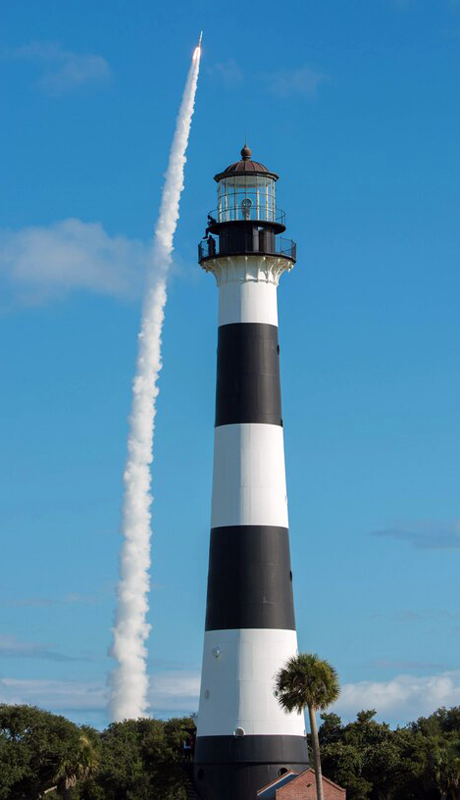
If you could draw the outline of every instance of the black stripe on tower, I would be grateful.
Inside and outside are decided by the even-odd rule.
[[[292,770],[300,773],[308,767],[307,739],[303,736],[281,735],[253,735],[240,738],[232,736],[198,736],[196,741],[194,774],[196,785],[203,800],[253,800],[258,790],[272,781],[282,772]]]
[[[233,323],[219,327],[218,343],[216,408],[216,426],[239,423],[264,423],[282,426],[279,360],[278,329],[276,326],[262,323]]]
[[[241,526],[214,527],[211,532],[206,617],[206,630],[260,628],[295,630],[295,623],[289,543],[289,534],[286,528],[271,526]]]
[[[250,735],[239,738],[234,736],[203,736],[197,737],[195,755],[197,761],[213,763],[222,763],[235,761],[252,763],[257,762],[277,762],[281,761],[304,762],[307,754],[305,736],[281,735]]]

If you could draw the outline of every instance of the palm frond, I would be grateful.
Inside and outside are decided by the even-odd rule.
[[[325,660],[321,659],[315,654],[300,653],[296,656],[291,657],[286,664],[278,673],[275,680],[275,693],[279,703],[288,713],[296,710],[300,712],[307,708],[324,710],[338,698],[340,691],[338,676],[336,670]]]

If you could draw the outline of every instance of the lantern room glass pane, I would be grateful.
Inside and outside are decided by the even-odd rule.
[[[218,191],[218,222],[255,220],[276,221],[276,204],[275,181],[268,177],[253,175],[242,175],[229,177],[219,182]]]

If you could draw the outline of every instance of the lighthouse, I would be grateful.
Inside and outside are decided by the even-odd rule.
[[[302,771],[308,766],[307,744],[303,715],[283,711],[273,693],[276,673],[297,650],[290,555],[279,359],[277,288],[282,273],[290,271],[296,262],[296,244],[280,235],[285,231],[285,214],[275,204],[278,175],[252,159],[251,151],[245,143],[239,160],[214,177],[217,184],[217,209],[209,213],[205,239],[199,244],[199,262],[204,270],[214,274],[219,293],[216,406],[210,551],[204,647],[194,769],[196,787],[203,800],[255,800],[258,789],[289,770]]]

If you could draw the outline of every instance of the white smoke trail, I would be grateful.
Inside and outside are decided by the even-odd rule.
[[[146,620],[150,582],[150,528],[152,503],[150,465],[153,460],[153,445],[155,402],[158,395],[157,379],[161,366],[161,337],[166,299],[166,281],[172,258],[173,239],[178,220],[180,195],[183,189],[185,157],[194,107],[200,60],[200,47],[196,47],[188,74],[170,153],[151,255],[150,278],[144,305],[139,336],[136,374],[134,379],[127,462],[124,474],[124,499],[122,517],[122,533],[124,538],[120,558],[120,578],[117,590],[118,601],[113,632],[112,655],[119,661],[110,678],[111,691],[110,702],[112,719],[117,721],[146,715],[148,682],[146,667],[147,650],[145,644],[150,628]]]

